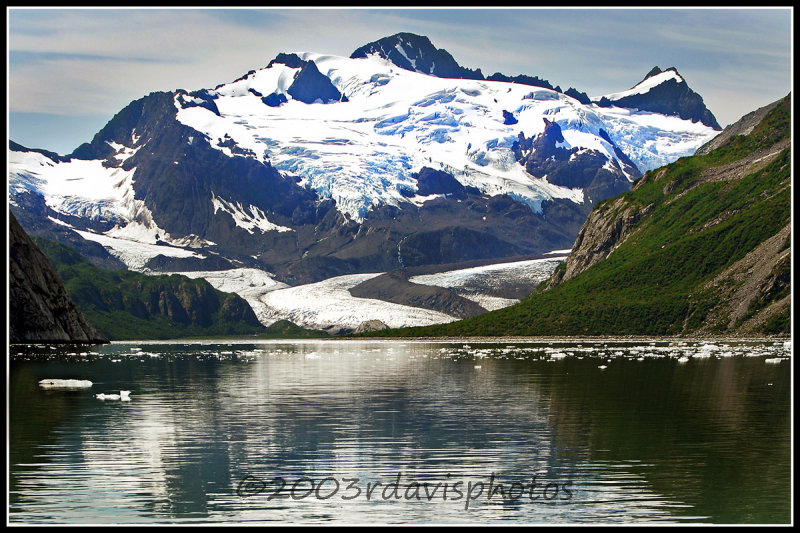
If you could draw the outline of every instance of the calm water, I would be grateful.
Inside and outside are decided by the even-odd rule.
[[[12,356],[9,381],[10,523],[275,522],[282,523],[572,523],[643,522],[790,523],[791,371],[789,342],[568,342],[454,343],[354,341],[215,343],[121,343],[75,352],[29,347]],[[89,390],[42,390],[37,383],[44,378],[90,379],[94,384]],[[131,390],[131,402],[97,400],[94,394]]]

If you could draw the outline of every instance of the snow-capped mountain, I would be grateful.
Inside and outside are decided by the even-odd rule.
[[[563,93],[536,77],[494,75],[485,80],[479,70],[465,69],[423,37],[400,33],[361,47],[348,57],[312,53],[280,54],[266,66],[212,89],[153,93],[126,106],[90,141],[66,157],[13,144],[9,153],[10,202],[22,225],[63,241],[67,233],[101,245],[130,268],[145,271],[212,271],[253,268],[268,272],[278,281],[291,285],[320,281],[337,276],[381,272],[423,265],[456,264],[463,261],[525,259],[570,246],[593,204],[624,191],[644,172],[690,154],[718,133],[713,126],[675,112],[629,105],[632,97],[652,95],[680,79],[676,71],[653,72],[634,89],[591,102],[575,89]]]
[[[647,74],[643,80],[630,89],[623,91],[592,98],[598,105],[606,107],[619,107],[649,111],[682,118],[696,122],[700,122],[716,130],[722,130],[713,114],[706,108],[701,96],[690,89],[684,78],[680,75],[674,66],[662,71],[657,65]]]
[[[473,70],[460,66],[447,50],[436,48],[427,37],[404,32],[380,39],[360,47],[351,54],[350,58],[364,58],[375,55],[391,62],[398,67],[423,74],[427,74],[442,78],[484,79],[480,69]]]

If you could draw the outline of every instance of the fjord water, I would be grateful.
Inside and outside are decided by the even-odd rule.
[[[82,351],[23,346],[12,350],[9,385],[9,523],[422,523],[565,523],[652,522],[789,523],[790,518],[791,347],[782,341],[569,341],[452,342],[327,340],[323,341],[246,343],[239,341],[117,343]],[[81,390],[41,390],[36,383],[45,378],[89,379],[94,386]],[[129,402],[97,400],[95,394],[131,390]]]

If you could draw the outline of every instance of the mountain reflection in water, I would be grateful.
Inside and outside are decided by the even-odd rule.
[[[679,522],[788,523],[790,519],[790,345],[783,342],[706,342],[540,341],[482,342],[334,341],[244,343],[240,341],[116,343],[84,352],[31,347],[19,348],[10,365],[10,523],[276,522],[293,523],[476,523],[504,520],[525,523]],[[36,383],[43,378],[91,379],[93,387],[85,391],[41,390]],[[93,394],[131,390],[131,402],[99,402]],[[483,483],[481,497],[456,499],[456,482],[462,493]],[[397,497],[382,491],[400,475]],[[309,489],[310,479],[326,482],[317,493]],[[490,483],[504,490],[487,499]],[[425,490],[438,486],[429,502]]]

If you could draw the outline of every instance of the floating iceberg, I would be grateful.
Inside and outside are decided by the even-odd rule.
[[[43,379],[38,382],[40,387],[45,388],[89,388],[92,386],[92,382],[88,380],[64,379]]]

